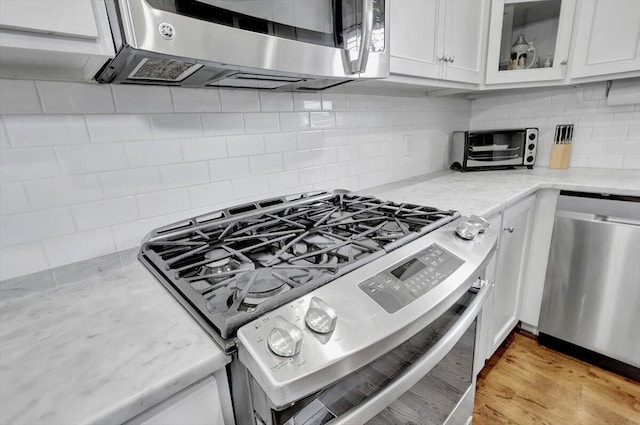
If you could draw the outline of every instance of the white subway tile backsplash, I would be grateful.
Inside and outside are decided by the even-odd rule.
[[[310,125],[312,129],[321,130],[326,130],[330,129],[335,128],[336,123],[335,118],[335,113],[327,112],[310,112]]]
[[[338,129],[334,130],[327,130],[323,131],[324,138],[325,142],[325,146],[332,146],[334,147],[347,144],[348,138],[348,131],[344,129]]]
[[[165,190],[162,191],[137,195],[138,210],[141,218],[146,218],[164,215],[175,212],[187,210],[190,208],[188,189],[184,188]]]
[[[4,184],[0,184],[0,215],[6,215],[29,211],[31,209],[27,195],[22,183],[8,183]]]
[[[33,148],[7,149],[0,151],[0,182],[20,181],[55,176],[60,174],[60,169],[55,152],[53,147],[38,147]]]
[[[182,139],[181,142],[183,156],[185,161],[190,162],[213,159],[222,158],[227,156],[226,138],[222,137],[203,137],[205,138]]]
[[[541,117],[562,116],[564,113],[564,104],[553,104],[547,105],[543,105],[535,106],[535,110],[534,115],[536,117]]]
[[[296,133],[290,132],[285,133],[269,134],[264,134],[265,152],[270,153],[292,151],[296,149]]]
[[[234,158],[221,159],[209,161],[209,167],[211,179],[213,181],[229,180],[241,177],[248,176],[250,173],[248,157],[238,157]]]
[[[551,98],[551,103],[566,103],[579,102],[583,100],[583,91],[579,89],[575,88],[560,88],[558,93],[553,94]]]
[[[261,109],[262,112],[280,112],[293,111],[293,98],[291,93],[265,92],[260,92],[259,97]]]
[[[202,114],[201,116],[204,134],[206,136],[216,136],[240,134],[244,133],[244,125],[243,114],[239,113],[220,113],[218,114]]]
[[[245,129],[245,133],[271,133],[279,131],[279,119],[277,113],[244,113]]]
[[[189,188],[189,195],[192,207],[194,208],[207,207],[213,208],[217,204],[229,201],[233,199],[233,194],[231,184],[228,180],[223,182],[218,182],[201,185],[193,186]]]
[[[227,146],[227,150],[229,157],[240,156],[256,155],[265,153],[264,141],[262,135],[244,135],[242,136],[229,136],[226,138]]]
[[[322,110],[329,111],[345,111],[347,108],[347,97],[345,94],[331,93],[322,93],[321,96],[322,106]]]
[[[100,177],[106,198],[120,197],[158,191],[162,188],[162,182],[159,169],[155,167],[137,168],[113,172],[101,173]]]
[[[92,143],[133,141],[140,140],[151,139],[152,135],[150,121],[148,115],[136,114],[96,114],[86,116],[86,121]]]
[[[95,173],[95,172],[108,171],[127,168],[128,164],[124,146],[120,144],[92,144],[86,145],[56,146],[55,150],[57,155],[61,170],[66,174]]]
[[[300,184],[305,185],[313,184],[322,182],[322,181],[326,180],[326,172],[324,166],[319,166],[317,167],[307,168],[299,170]]]
[[[36,88],[35,82],[30,80],[18,80],[0,79],[0,114],[39,114],[43,112]]]
[[[7,134],[6,130],[3,117],[0,114],[0,149],[10,148],[11,146],[9,139],[8,132]]]
[[[139,246],[141,241],[150,231],[159,227],[169,224],[169,222],[166,216],[159,216],[161,217],[156,217],[119,224],[112,226],[113,235],[117,251],[118,250],[123,250]]]
[[[33,209],[43,209],[76,204],[97,200],[103,198],[103,192],[101,183],[97,174],[85,174],[87,175],[69,176],[30,181],[25,183],[27,193]]]
[[[320,111],[322,108],[322,101],[320,93],[293,93],[293,105],[295,111]]]
[[[310,120],[309,113],[305,112],[288,112],[284,113],[279,113],[280,127],[282,131],[294,131],[305,130],[310,128]]]
[[[612,121],[613,115],[612,113],[594,113],[590,114],[581,114],[577,123],[577,125],[581,126],[590,127],[609,127]]]
[[[627,137],[628,131],[628,127],[597,127],[592,129],[591,140],[612,140],[623,139]]]
[[[348,161],[357,160],[359,151],[358,145],[347,145],[345,146],[338,146],[337,151],[337,158],[338,162],[344,162]]]
[[[589,157],[587,166],[591,168],[611,168],[618,169],[622,168],[623,163],[624,159],[624,155],[620,154],[600,154],[596,155],[590,155]]]
[[[613,114],[613,126],[640,126],[640,110],[632,112],[622,112]]]
[[[162,165],[182,162],[182,154],[180,140],[155,140],[144,142],[131,142],[125,143],[126,154],[129,162],[129,166],[135,168],[156,165]]]
[[[636,170],[640,169],[640,155],[625,155],[624,158],[622,168],[625,169],[631,169]]]
[[[199,114],[152,114],[150,118],[153,136],[156,139],[178,138],[187,137],[197,137],[203,135],[202,122]]]
[[[258,91],[240,90],[228,90],[220,89],[219,94],[223,112],[260,112],[260,101]]]
[[[217,89],[193,88],[171,87],[171,92],[174,108],[176,112],[221,112],[221,107],[219,93]]]
[[[322,131],[306,131],[296,133],[297,147],[298,150],[306,150],[311,149],[320,148],[324,146],[324,139]]]
[[[69,82],[37,81],[36,84],[42,105],[45,113],[112,113],[116,111],[110,86],[94,83],[77,83]]]
[[[523,94],[518,93],[516,94],[507,94],[499,96],[497,100],[498,106],[510,106],[518,105],[523,103]]]
[[[640,140],[610,140],[606,142],[606,152],[612,154],[638,155],[640,155]]]
[[[49,238],[76,232],[77,230],[70,211],[67,207],[2,216],[0,216],[0,248],[3,248],[38,241]]]
[[[234,198],[238,199],[258,197],[269,192],[268,180],[261,176],[251,176],[242,178],[235,179],[231,181]]]
[[[330,164],[325,166],[326,175],[328,179],[336,180],[342,178],[349,176],[349,166],[347,162],[339,163]]]
[[[348,129],[358,127],[358,112],[335,112],[336,120],[336,128],[344,128]]]
[[[126,84],[120,85],[116,84],[110,86],[112,91],[116,106],[116,110],[121,113],[168,113],[174,111],[171,93],[169,87],[157,86],[132,85]]]
[[[312,150],[305,150],[299,151],[287,152],[283,153],[283,157],[285,170],[291,170],[304,168],[311,167],[313,164]]]
[[[312,149],[312,153],[313,165],[325,165],[332,164],[337,162],[337,147],[328,147],[326,148]]]
[[[12,147],[22,147],[56,145],[89,143],[90,141],[85,121],[83,115],[5,115],[4,119],[6,127],[11,143]]]
[[[8,279],[26,274],[44,270],[50,267],[46,257],[41,242],[33,243],[15,246],[8,248],[0,249],[0,281]]]
[[[299,174],[297,170],[295,171],[289,171],[278,173],[270,174],[268,177],[269,190],[272,192],[280,192],[288,190],[296,187],[300,185],[299,178]]]
[[[81,231],[110,226],[115,224],[124,223],[138,219],[138,213],[136,200],[134,196],[104,200],[83,204],[73,205],[71,209],[77,228]]]
[[[170,165],[160,167],[160,172],[164,188],[170,188],[190,186],[207,183],[210,179],[209,174],[209,168],[207,162],[198,162],[194,163],[190,163]]]
[[[273,153],[275,154],[270,154],[253,156],[249,157],[249,161],[250,169],[251,174],[260,174],[273,173],[283,171],[283,161],[282,154],[278,153]]]
[[[115,244],[113,239],[113,235],[110,229],[98,229],[45,240],[43,242],[44,250],[50,266],[54,267],[75,262],[87,257],[91,258],[107,254],[115,251]]]

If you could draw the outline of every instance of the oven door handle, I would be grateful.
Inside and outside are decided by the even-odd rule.
[[[366,399],[366,402],[352,408],[342,415],[330,421],[326,425],[346,425],[361,424],[369,420],[392,403],[421,380],[425,375],[443,359],[459,340],[478,315],[491,291],[494,284],[484,280],[481,283],[481,288],[472,302],[467,308],[463,314],[447,333],[429,350],[386,387]]]

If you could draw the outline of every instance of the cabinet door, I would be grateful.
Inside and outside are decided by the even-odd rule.
[[[0,16],[0,27],[19,30],[96,39],[99,35],[92,6],[91,0],[31,0],[27,1],[21,0],[2,0]]]
[[[564,79],[569,50],[576,0],[492,0],[488,46],[486,84],[557,80]],[[529,44],[530,49],[520,50],[520,54],[512,51],[519,39]]]
[[[491,355],[505,339],[517,323],[519,314],[521,283],[524,278],[523,274],[527,253],[527,247],[529,236],[530,217],[535,196],[531,196],[504,211],[498,255],[496,277],[494,289],[494,301],[492,313],[492,342]]]
[[[580,5],[578,14],[574,53],[571,74],[572,78],[620,73],[640,70],[640,0],[584,0]]]
[[[470,1],[466,0],[450,0],[446,2],[444,42],[444,55],[449,59],[445,66],[443,78],[447,80],[474,83],[481,83],[483,79],[484,59],[486,55],[486,44],[488,25],[489,0]]]
[[[392,0],[390,5],[391,9],[390,43],[391,49],[390,69],[391,73],[429,78],[439,78],[443,63],[440,59],[443,51],[443,40],[442,33],[444,25],[444,2],[440,0]]]
[[[495,286],[487,299],[478,320],[479,325],[476,354],[474,358],[474,373],[477,375],[484,366],[485,362],[493,353],[492,347],[493,343],[492,320],[494,302]],[[486,266],[484,278],[494,285],[496,278],[496,258],[500,248],[498,247],[496,252],[491,257]],[[497,232],[500,231],[502,216],[498,215],[490,220],[490,228]]]

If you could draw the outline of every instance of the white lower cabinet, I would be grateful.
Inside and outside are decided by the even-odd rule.
[[[490,328],[490,336],[488,356],[494,353],[518,322],[521,291],[522,284],[524,280],[528,251],[531,218],[536,195],[532,195],[504,210],[500,231],[499,246],[497,255]]]
[[[172,396],[125,423],[125,425],[174,425],[178,424],[185,425],[234,425],[225,370],[223,369],[213,375],[207,377]]]

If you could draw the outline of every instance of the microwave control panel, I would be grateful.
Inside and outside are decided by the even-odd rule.
[[[403,307],[422,296],[443,281],[458,269],[465,262],[437,244],[433,244],[410,258],[389,268],[359,284],[358,287],[389,313],[394,313]]]

